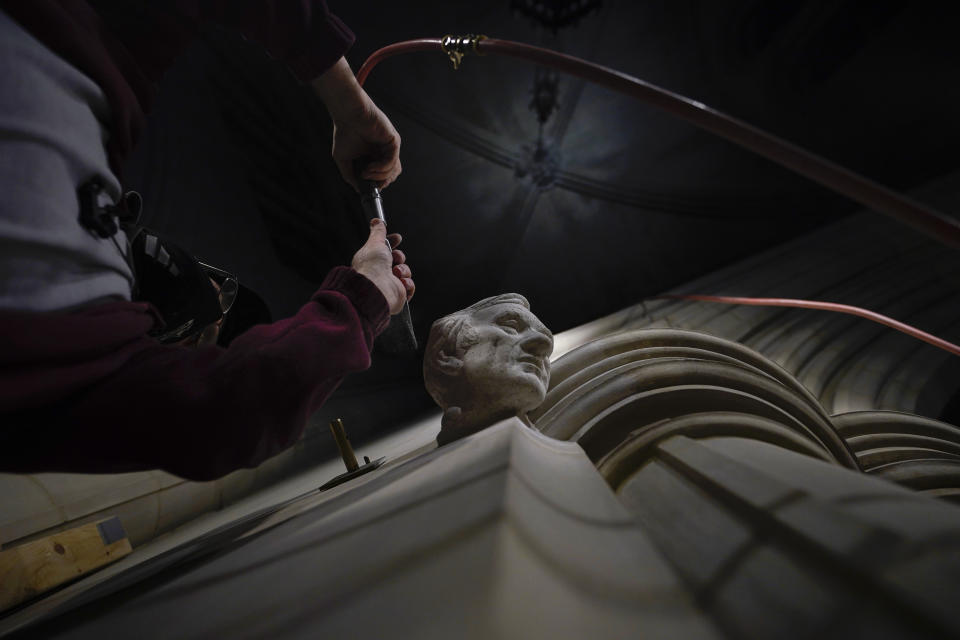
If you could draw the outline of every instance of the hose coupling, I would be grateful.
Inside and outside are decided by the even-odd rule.
[[[468,34],[461,36],[446,35],[441,40],[441,47],[453,64],[454,70],[458,69],[463,58],[467,54],[472,52],[478,55],[482,55],[478,49],[478,45],[481,40],[487,39],[487,36],[481,35]]]

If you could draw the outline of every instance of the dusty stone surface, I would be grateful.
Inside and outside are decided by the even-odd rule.
[[[528,414],[543,402],[549,382],[550,368],[549,357],[553,349],[553,335],[531,311],[529,303],[522,295],[510,293],[484,299],[466,308],[437,320],[432,326],[426,349],[424,364],[424,379],[427,390],[444,412],[437,440],[441,445],[476,432],[501,420],[516,416],[529,426]]]

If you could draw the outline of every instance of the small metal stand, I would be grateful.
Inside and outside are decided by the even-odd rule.
[[[330,427],[339,451],[347,470],[346,472],[335,477],[320,487],[318,491],[325,491],[376,469],[384,463],[386,458],[382,457],[371,462],[368,456],[364,456],[364,465],[359,465],[351,445],[347,437],[342,420],[338,418],[330,422]]]

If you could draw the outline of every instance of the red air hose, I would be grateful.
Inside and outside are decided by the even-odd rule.
[[[901,221],[952,247],[960,247],[960,222],[897,193],[853,172],[784,140],[686,97],[676,94],[620,72],[568,55],[543,48],[506,40],[482,39],[474,43],[477,54],[497,53],[551,67],[641,100],[738,144],[858,202]],[[379,49],[366,60],[357,74],[358,81],[363,84],[374,67],[383,60],[402,53],[421,51],[443,51],[442,39],[427,38],[401,42]]]
[[[665,294],[657,296],[651,299],[666,299],[689,300],[753,306],[773,306],[825,310],[859,316],[892,328],[944,350],[955,355],[960,355],[960,346],[884,315],[859,307],[844,304],[796,299],[716,296],[693,294]]]
[[[784,140],[681,95],[673,93],[618,71],[559,52],[512,41],[471,37],[447,38],[428,38],[399,42],[377,50],[364,62],[356,76],[361,86],[376,65],[386,59],[402,53],[422,51],[444,51],[452,45],[459,45],[461,55],[471,51],[463,48],[468,42],[476,54],[497,53],[551,67],[641,100],[729,140],[823,185],[838,193],[907,224],[950,247],[960,247],[960,222],[908,198],[834,163]],[[779,306],[826,310],[860,316],[898,330],[959,356],[960,346],[878,313],[858,307],[843,304],[793,299],[689,295],[666,295],[657,297],[760,306]]]

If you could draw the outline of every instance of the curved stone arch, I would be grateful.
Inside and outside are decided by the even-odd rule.
[[[728,356],[703,350],[683,347],[652,347],[632,350],[604,359],[568,377],[556,386],[552,385],[540,407],[529,415],[532,421],[547,425],[556,417],[562,415],[569,404],[599,385],[615,377],[627,374],[638,366],[665,359],[680,359],[719,362],[747,368],[759,375],[765,375],[762,371]]]
[[[639,468],[657,454],[657,444],[679,434],[694,439],[706,439],[718,437],[739,437],[765,442],[821,460],[835,463],[833,457],[823,450],[781,423],[762,416],[742,413],[717,411],[691,414],[662,420],[636,429],[613,450],[604,456],[597,464],[597,468],[615,491]]]
[[[918,459],[889,464],[875,469],[871,474],[897,484],[931,496],[945,499],[960,504],[960,462],[937,459]]]
[[[763,371],[731,356],[698,348],[674,346],[658,346],[625,351],[592,364],[562,380],[559,384],[552,384],[542,404],[529,417],[535,421],[556,410],[566,399],[570,397],[581,387],[590,383],[607,373],[637,362],[662,358],[684,358],[720,362],[743,366],[761,375],[768,375]]]
[[[707,411],[736,411],[763,416],[781,423],[806,437],[826,451],[841,465],[857,469],[855,459],[816,403],[796,394],[771,378],[741,365],[686,358],[661,358],[622,365],[578,387],[535,422],[535,427],[553,438],[578,440],[593,460],[598,459],[614,447],[640,424],[691,413]]]
[[[585,425],[570,439],[578,442],[592,459],[599,460],[617,446],[641,425],[681,417],[693,413],[705,413],[730,412],[755,416],[776,422],[822,451],[834,464],[838,463],[836,456],[813,435],[807,427],[779,407],[754,395],[727,387],[695,385],[682,385],[655,389],[628,397],[610,407]],[[715,436],[724,434],[718,426]],[[845,466],[853,466],[848,462]]]
[[[949,441],[956,446],[960,446],[960,428],[953,425],[929,418],[912,414],[894,411],[858,411],[836,415],[831,418],[839,434],[848,441],[856,437],[875,434],[899,434],[923,436]],[[857,453],[857,447],[851,447]]]
[[[855,454],[864,472],[931,495],[960,502],[960,428],[934,419],[893,411],[857,411],[834,416],[833,420],[838,432]]]
[[[848,442],[852,448],[857,447],[862,449],[856,454],[863,470],[874,469],[887,464],[908,460],[929,459],[960,460],[960,446],[946,440],[921,436],[902,434],[872,434],[855,438]]]
[[[656,347],[688,348],[706,351],[733,359],[774,379],[788,389],[803,397],[811,407],[815,407],[825,421],[829,422],[829,417],[815,397],[794,377],[784,369],[763,355],[741,344],[701,332],[678,329],[636,329],[593,340],[569,352],[552,364],[550,389],[544,403],[531,418],[535,421],[547,412],[558,399],[551,397],[551,392],[569,378],[589,367],[629,351],[636,351]]]

